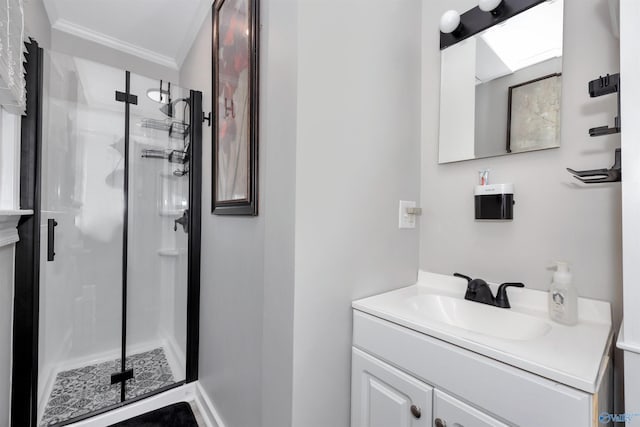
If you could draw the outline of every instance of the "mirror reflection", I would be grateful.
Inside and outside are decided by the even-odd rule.
[[[560,109],[562,78],[563,0],[552,0],[540,4],[499,24],[441,51],[441,82],[439,163],[444,163],[559,147],[561,122]]]

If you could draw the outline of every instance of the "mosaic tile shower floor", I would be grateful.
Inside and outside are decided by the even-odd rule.
[[[43,427],[62,422],[73,418],[120,402],[120,384],[110,385],[111,373],[119,371],[120,359],[116,360],[100,363],[58,373],[40,424]],[[158,348],[153,350],[133,355],[127,357],[127,369],[134,368],[134,378],[126,382],[126,398],[130,399],[150,392],[174,383],[174,378],[163,349]]]

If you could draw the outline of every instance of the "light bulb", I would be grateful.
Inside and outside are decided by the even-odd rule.
[[[503,1],[504,0],[479,0],[478,7],[479,5],[480,10],[484,11],[485,12],[491,12],[493,11],[500,6]]]
[[[441,16],[440,23],[440,31],[446,34],[454,32],[460,25],[460,15],[457,11],[453,10],[448,10]]]

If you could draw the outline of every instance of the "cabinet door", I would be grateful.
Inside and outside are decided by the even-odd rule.
[[[439,390],[435,390],[433,408],[434,426],[441,427],[507,427],[507,425],[500,422],[456,399],[444,393]]]
[[[432,419],[432,399],[433,391],[432,387],[353,347],[352,354],[352,382],[351,427],[427,427],[431,425]]]

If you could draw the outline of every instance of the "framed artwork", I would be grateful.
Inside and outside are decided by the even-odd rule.
[[[509,87],[508,102],[507,141],[507,153],[520,152],[559,147],[560,143],[561,115],[560,107],[561,101],[561,73],[555,73]]]
[[[213,17],[213,132],[212,167],[213,171],[212,184],[212,213],[222,215],[250,215],[254,216],[258,214],[258,100],[258,27],[259,7],[258,0],[216,0],[214,4]]]

